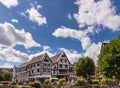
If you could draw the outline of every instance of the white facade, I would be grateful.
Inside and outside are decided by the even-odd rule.
[[[52,58],[49,58],[49,57],[46,53],[44,54],[30,60],[32,61],[25,63],[24,63],[16,69],[18,70],[14,72],[14,75],[16,75],[16,80],[20,82],[31,80],[33,81],[35,80],[39,80],[41,78],[51,78],[52,76],[57,77],[69,77],[70,75],[69,68],[71,65],[68,59],[65,54],[66,53],[62,53],[54,60],[56,61],[55,64],[52,60]]]

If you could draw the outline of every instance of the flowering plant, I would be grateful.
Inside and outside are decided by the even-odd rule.
[[[99,80],[92,80],[92,83],[95,84],[99,84]]]
[[[86,80],[83,78],[81,77],[77,79],[78,86],[80,84],[85,84]]]
[[[65,78],[61,78],[60,80],[59,78],[59,83],[62,84],[67,81],[66,80]]]

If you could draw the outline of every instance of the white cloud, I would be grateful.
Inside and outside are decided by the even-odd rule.
[[[67,38],[65,37],[70,37],[80,40],[78,39],[82,39],[80,38],[86,35],[87,34],[80,30],[79,31],[74,29],[68,28],[63,26],[61,27],[56,29],[54,33],[51,34],[54,35],[56,37],[62,37]]]
[[[0,4],[1,3],[8,8],[14,7],[18,5],[18,3],[19,5],[18,0],[0,0]]]
[[[23,16],[27,17],[25,13],[24,12],[20,12],[22,13],[18,13],[22,16]]]
[[[73,19],[72,18],[71,14],[69,12],[68,15],[69,20]]]
[[[57,28],[53,34],[55,37],[60,37],[67,38],[68,37],[76,39],[80,41],[82,46],[83,50],[85,50],[85,53],[81,55],[86,56],[87,56],[87,55],[94,59],[95,63],[97,60],[96,61],[97,58],[97,54],[98,56],[101,47],[100,46],[101,43],[96,44],[91,42],[91,40],[89,36],[87,35],[89,34],[93,34],[94,33],[93,29],[94,31],[94,27],[89,27],[85,30],[81,31],[83,30],[77,30],[69,28],[62,26],[61,28]]]
[[[13,65],[9,63],[5,63],[1,65],[0,68],[13,68]]]
[[[5,48],[1,50],[0,51],[0,60],[4,61],[13,62],[24,62],[29,60],[28,55],[28,54],[23,53],[19,51],[12,48]]]
[[[50,46],[43,46],[43,51],[50,51],[51,50]]]
[[[94,59],[95,63],[96,63],[98,58],[97,57],[100,52],[101,46],[102,43],[100,41],[98,44],[92,43],[90,47],[88,48],[84,54],[84,56],[88,56]]]
[[[41,9],[43,7],[41,5],[37,5],[37,9]]]
[[[83,30],[79,30],[68,28],[63,26],[59,28],[58,27],[52,35],[56,37],[61,37],[66,38],[68,37],[76,39],[80,41],[82,46],[83,50],[85,50],[84,56],[89,56],[94,59],[95,63],[97,61],[97,57],[100,51],[101,46],[101,42],[97,43],[92,42],[89,36],[89,35],[93,34],[92,35],[96,33],[100,33],[98,32],[101,31],[99,27],[99,25],[103,25],[101,26],[106,27],[114,31],[116,31],[120,30],[120,16],[116,14],[115,8],[112,4],[110,0],[97,0],[99,1],[91,0],[77,0],[77,2],[75,2],[79,7],[78,13],[74,14],[74,18],[76,19],[78,23],[80,28],[83,28]]]
[[[34,22],[38,23],[38,25],[42,25],[47,23],[46,18],[47,17],[43,17],[42,14],[39,13],[38,10],[37,10],[33,7],[29,8],[31,9],[27,9],[26,13],[30,14],[29,15],[29,20],[33,21]]]
[[[44,53],[47,53],[49,57],[51,57],[55,55],[57,53],[51,53],[51,49],[52,50],[50,46],[46,46],[44,45],[42,46],[43,50],[38,52],[39,53],[31,54],[29,57],[31,60],[32,58]]]
[[[12,19],[10,20],[14,23],[18,23],[19,21],[16,19]]]
[[[115,9],[114,5],[113,7],[111,1],[112,0],[100,0],[96,2],[94,1],[96,0],[77,0],[76,4],[80,7],[79,8],[78,13],[74,14],[74,18],[76,19],[79,24],[80,28],[82,24],[83,25],[89,25],[87,26],[92,25],[92,26],[99,25],[97,26],[102,25],[103,25],[103,26],[108,28],[114,31],[120,30],[120,15],[117,15]]]
[[[69,50],[64,48],[60,48],[61,51],[64,51],[68,58],[72,64],[77,61],[80,57],[83,57],[83,55],[78,53],[77,51],[73,50]]]
[[[50,52],[51,48],[48,46],[43,46],[43,50],[40,52],[33,54],[28,55],[28,54],[21,52],[12,48],[6,47],[8,48],[1,48],[0,51],[0,60],[3,61],[11,63],[9,62],[16,62],[14,63],[18,62],[22,62],[21,63],[28,61],[34,57],[40,55],[44,53],[47,53],[50,57],[56,54]],[[28,52],[29,52],[29,51],[28,50]],[[30,52],[31,52],[31,51],[30,50]]]
[[[73,29],[62,26],[61,28],[56,29],[54,33],[51,35],[54,35],[56,37],[65,37],[63,38],[70,37],[76,39],[80,41],[81,41],[82,45],[82,46],[84,50],[88,48],[91,43],[91,41],[89,37],[87,35],[88,31],[84,31],[78,30]]]
[[[21,30],[16,29],[12,24],[5,22],[4,24],[0,24],[0,34],[1,32],[0,39],[0,46],[3,47],[12,47],[18,44],[18,45],[22,45],[26,48],[28,48],[26,49],[33,47],[37,47],[41,45],[37,43],[33,40],[33,39],[31,34],[29,32],[25,32],[23,29]]]

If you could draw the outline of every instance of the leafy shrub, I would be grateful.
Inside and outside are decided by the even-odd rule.
[[[34,83],[34,87],[36,88],[40,88],[41,87],[41,83],[39,81],[35,81]]]
[[[58,80],[59,84],[64,84],[62,83],[66,82],[66,79],[64,78],[62,78]]]
[[[80,77],[80,78],[77,79],[77,81],[78,85],[82,85],[85,84],[86,80],[85,79]]]
[[[92,83],[95,84],[99,84],[99,80],[92,80]]]
[[[118,81],[114,79],[113,78],[111,83],[114,84],[118,83],[116,82]]]
[[[112,79],[110,78],[104,78],[103,81],[104,84],[111,84],[112,83]]]
[[[34,82],[31,81],[27,84],[30,86],[34,87]]]
[[[44,82],[45,84],[49,84],[50,82],[49,78],[48,80],[47,78]]]

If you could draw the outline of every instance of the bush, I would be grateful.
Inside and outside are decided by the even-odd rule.
[[[112,84],[116,84],[117,82],[117,80],[113,79],[112,80]]]
[[[112,83],[112,79],[110,78],[104,78],[103,81],[104,84],[111,84]]]
[[[35,81],[34,83],[34,87],[36,88],[40,88],[41,87],[41,83],[39,81]]]
[[[44,82],[45,84],[49,84],[50,82],[49,78],[48,80],[47,78]]]
[[[30,86],[34,87],[34,82],[31,81],[27,84]]]
[[[62,78],[58,80],[59,84],[64,84],[62,83],[66,82],[66,79],[64,78]]]
[[[80,85],[84,85],[86,81],[85,79],[80,77],[80,78],[77,79],[77,84]]]
[[[99,80],[92,80],[92,83],[95,84],[99,84]]]

